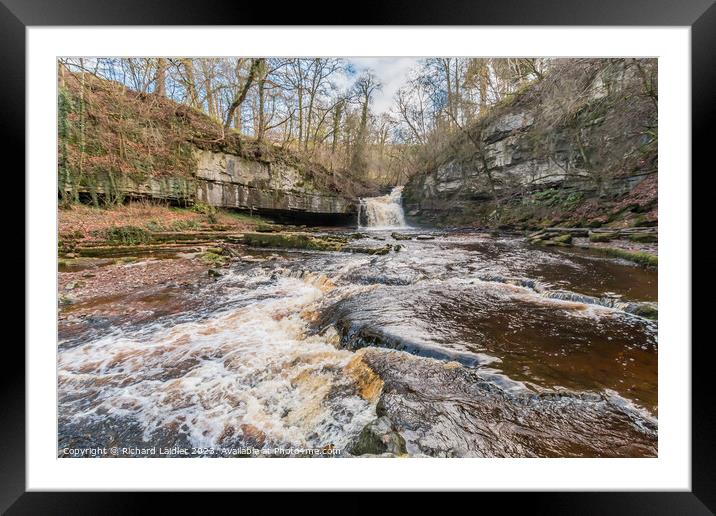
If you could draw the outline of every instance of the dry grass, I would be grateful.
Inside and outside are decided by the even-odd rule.
[[[256,225],[262,223],[262,219],[242,214],[219,210],[214,215],[213,221],[205,214],[188,209],[171,207],[161,204],[148,201],[135,201],[127,204],[101,208],[84,205],[74,205],[58,210],[58,227],[60,235],[72,234],[84,239],[91,239],[110,228],[135,227],[151,230],[194,230],[207,229],[213,224],[228,226],[229,230],[241,231],[254,229]]]
[[[376,193],[375,185],[353,177],[344,171],[331,172],[304,153],[290,151],[267,141],[259,143],[232,130],[225,132],[221,124],[201,111],[160,96],[135,92],[116,82],[99,78],[88,73],[82,74],[65,72],[65,81],[60,85],[61,124],[66,130],[60,132],[58,155],[61,167],[60,180],[79,186],[81,190],[90,191],[98,179],[108,175],[115,180],[122,176],[140,178],[165,176],[191,178],[196,171],[195,148],[229,153],[253,160],[268,162],[283,162],[301,171],[307,181],[320,189],[350,195],[363,196]]]

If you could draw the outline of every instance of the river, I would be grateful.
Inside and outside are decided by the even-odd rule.
[[[657,455],[657,323],[619,309],[627,302],[657,301],[657,272],[620,261],[562,249],[532,247],[523,238],[472,231],[436,231],[406,227],[399,205],[400,193],[363,202],[357,223],[367,235],[355,245],[395,244],[400,250],[381,255],[243,248],[241,257],[221,278],[187,289],[169,285],[152,295],[178,309],[150,311],[143,319],[85,326],[82,331],[61,331],[58,352],[59,451],[69,447],[187,447],[222,457],[247,447],[271,456],[290,448],[334,450],[331,456],[356,456],[371,424],[384,440],[395,439],[401,455],[450,457],[651,456]],[[620,300],[612,307],[593,302],[594,298]]]

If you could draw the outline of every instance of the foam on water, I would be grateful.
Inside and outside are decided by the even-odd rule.
[[[454,453],[478,456],[529,456],[537,454],[609,455],[617,442],[619,455],[654,455],[657,422],[656,373],[657,323],[623,312],[618,305],[604,307],[572,286],[582,276],[592,281],[590,293],[598,300],[608,292],[599,279],[614,270],[627,276],[631,269],[526,246],[519,240],[495,239],[484,234],[447,233],[426,241],[400,240],[401,250],[382,255],[297,251],[243,262],[196,293],[197,304],[176,317],[162,317],[107,333],[85,334],[69,347],[60,342],[59,371],[60,434],[69,440],[88,439],[93,446],[111,441],[184,442],[203,447],[234,446],[260,433],[262,447],[349,447],[376,416],[376,398],[364,399],[349,366],[359,348],[368,347],[370,364],[385,385],[381,398],[408,442],[408,450],[415,453]],[[364,237],[369,246],[374,239],[395,243],[389,234]],[[526,435],[521,429],[522,417],[532,426]],[[635,450],[627,444],[633,438],[644,441]]]
[[[305,337],[306,322],[301,314],[323,295],[320,287],[295,278],[280,278],[255,290],[257,301],[237,309],[224,311],[207,320],[182,323],[170,328],[147,328],[134,336],[109,336],[62,352],[59,356],[59,384],[61,409],[72,414],[71,419],[114,416],[138,421],[144,429],[144,440],[150,440],[153,432],[163,428],[180,428],[194,446],[215,446],[221,444],[222,436],[237,434],[243,424],[250,424],[266,435],[266,445],[345,446],[375,415],[374,406],[351,391],[351,378],[342,371],[352,355],[349,351],[339,350],[319,336]],[[86,394],[93,391],[98,394],[88,402]],[[332,396],[340,389],[340,396]]]

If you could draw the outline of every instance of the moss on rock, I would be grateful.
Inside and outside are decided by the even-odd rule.
[[[626,238],[630,241],[638,243],[657,243],[658,239],[657,235],[652,233],[636,233],[634,234],[627,234]]]
[[[633,310],[633,314],[649,319],[654,320],[658,320],[658,306],[654,303],[641,303],[637,308]]]
[[[249,246],[300,249],[330,251],[341,251],[347,245],[347,238],[334,236],[330,236],[320,237],[305,233],[246,233],[243,238],[243,242]]]
[[[572,242],[572,235],[568,233],[564,233],[566,234],[559,235],[552,238],[553,241],[559,243],[567,244],[571,244]]]
[[[388,417],[382,416],[364,427],[357,441],[350,451],[354,455],[379,455],[385,453],[396,455],[403,455],[407,452],[404,438],[396,431]]]
[[[136,245],[150,242],[152,239],[151,233],[146,229],[134,226],[118,226],[105,230],[103,237],[109,242],[114,244],[129,245]]]
[[[213,252],[207,251],[198,256],[200,260],[208,265],[217,266],[221,266],[225,265],[228,259],[227,257]]]
[[[389,244],[379,247],[347,247],[341,250],[348,252],[355,253],[359,253],[373,255],[387,255],[394,248]]]
[[[616,232],[589,232],[589,238],[590,242],[609,242],[614,239],[618,236]]]
[[[619,258],[636,263],[643,266],[656,267],[658,266],[658,259],[657,255],[645,252],[628,251],[623,249],[604,247],[595,247],[593,249],[600,253],[610,257]]]

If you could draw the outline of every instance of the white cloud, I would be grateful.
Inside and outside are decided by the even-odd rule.
[[[371,70],[382,84],[382,90],[375,93],[372,105],[373,112],[381,114],[388,111],[392,107],[394,95],[397,91],[407,80],[409,70],[417,66],[422,58],[390,57],[359,58],[348,58],[345,60],[352,64],[358,74],[366,70]]]

